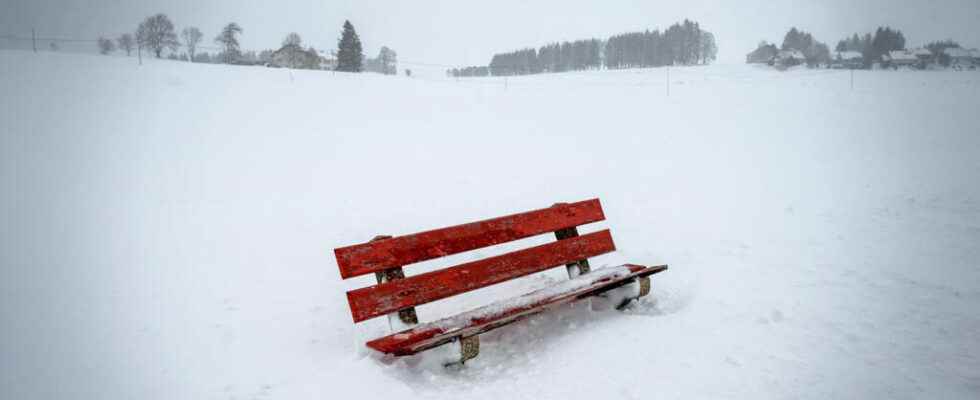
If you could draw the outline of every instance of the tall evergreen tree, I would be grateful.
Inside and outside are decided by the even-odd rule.
[[[355,72],[362,72],[363,51],[361,42],[352,24],[347,19],[343,26],[342,36],[338,43],[337,62],[336,71]]]
[[[871,42],[871,46],[873,51],[872,55],[876,60],[890,51],[897,50],[901,50],[905,48],[905,39],[903,34],[898,30],[893,30],[889,27],[879,27],[876,31],[874,36]]]
[[[887,27],[878,27],[874,34],[870,33],[860,36],[856,33],[850,37],[840,41],[837,46],[837,51],[854,51],[862,53],[865,67],[869,67],[874,63],[880,61],[882,56],[886,54],[890,51],[905,49],[906,39],[900,30]]]
[[[815,39],[810,33],[793,27],[785,34],[781,49],[784,50],[794,50],[802,53],[808,66],[813,67],[829,63],[831,59],[829,46]],[[847,44],[838,43],[837,48],[844,48]]]

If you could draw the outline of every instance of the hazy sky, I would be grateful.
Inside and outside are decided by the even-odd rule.
[[[606,1],[555,0],[534,2],[514,0],[476,1],[442,0],[291,0],[269,1],[243,0],[0,0],[0,34],[29,34],[33,26],[42,35],[88,38],[132,31],[145,16],[158,12],[168,13],[179,29],[192,25],[201,28],[209,42],[224,23],[235,20],[244,28],[243,47],[250,50],[276,47],[291,30],[300,33],[306,44],[325,49],[334,48],[343,19],[350,19],[361,36],[368,54],[374,55],[382,44],[396,49],[402,61],[454,64],[487,64],[492,53],[559,40],[607,36],[625,31],[659,28],[689,17],[716,34],[721,62],[740,62],[759,40],[779,41],[790,26],[800,27],[832,46],[846,34],[869,31],[880,25],[891,25],[904,31],[912,47],[935,39],[954,38],[967,47],[980,47],[980,0],[899,1],[879,0],[776,1],[772,0]]]

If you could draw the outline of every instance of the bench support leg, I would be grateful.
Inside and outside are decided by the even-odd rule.
[[[399,332],[403,330],[411,328],[418,324],[418,317],[415,308],[412,307],[391,313],[387,315],[392,332]],[[381,283],[405,278],[401,266],[396,268],[388,269],[380,272],[376,272],[377,283]]]
[[[651,286],[649,277],[639,277],[624,285],[604,292],[596,295],[590,299],[590,303],[592,311],[604,311],[612,309],[623,310],[630,305],[631,302],[649,294]]]
[[[478,335],[466,337],[457,337],[451,342],[445,345],[447,347],[446,352],[444,365],[447,367],[462,365],[467,361],[476,357],[479,353],[480,344]]]
[[[587,273],[591,270],[587,259],[583,259],[565,265],[570,279]],[[554,232],[557,240],[562,240],[572,238],[579,236],[576,226],[570,228],[562,229]]]
[[[648,295],[651,289],[651,282],[649,276],[645,276],[639,278],[628,284],[616,289],[610,292],[617,292],[612,296],[619,304],[615,305],[617,310],[624,310],[633,300],[637,300],[642,297]]]
[[[418,318],[414,307],[410,307],[387,315],[389,326],[392,332],[399,332],[413,327],[418,324]],[[395,267],[374,273],[379,284],[386,282],[400,279],[404,279],[404,270],[400,267]],[[383,235],[378,235],[370,241],[381,240],[391,238],[391,236]]]
[[[479,353],[480,345],[479,336],[477,335],[459,339],[460,347],[460,362],[464,364],[467,360],[475,358]]]

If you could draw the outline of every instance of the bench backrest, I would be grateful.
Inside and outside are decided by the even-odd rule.
[[[610,232],[605,230],[578,236],[575,226],[605,220],[599,199],[594,199],[573,203],[564,203],[533,211],[408,235],[381,239],[362,244],[334,249],[341,276],[345,279],[375,273],[384,273],[398,270],[395,279],[347,292],[353,319],[357,322],[431,302],[562,265],[570,264],[616,250]],[[552,232],[556,233],[558,241],[404,278],[400,270],[402,266]]]

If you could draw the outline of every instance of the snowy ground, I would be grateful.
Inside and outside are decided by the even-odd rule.
[[[478,399],[713,398],[980,398],[980,72],[858,72],[851,91],[848,72],[799,70],[782,73],[741,65],[672,69],[670,97],[666,97],[664,69],[561,74],[507,79],[446,80],[436,74],[407,78],[149,61],[139,68],[131,58],[0,51],[0,178],[2,182],[0,399],[177,399],[474,398]],[[363,342],[386,331],[381,319],[353,326],[343,292],[370,283],[370,277],[341,281],[331,248],[365,241],[377,234],[401,234],[593,197],[601,198],[609,221],[582,230],[611,227],[619,252],[594,259],[593,265],[670,263],[671,270],[654,277],[653,295],[625,314],[570,307],[484,335],[480,356],[461,369],[447,370],[417,358],[386,365],[363,348]],[[561,280],[561,269],[420,308],[421,319],[429,320]],[[456,261],[500,253],[507,248],[493,248],[451,258]],[[409,273],[445,264],[427,262]]]

